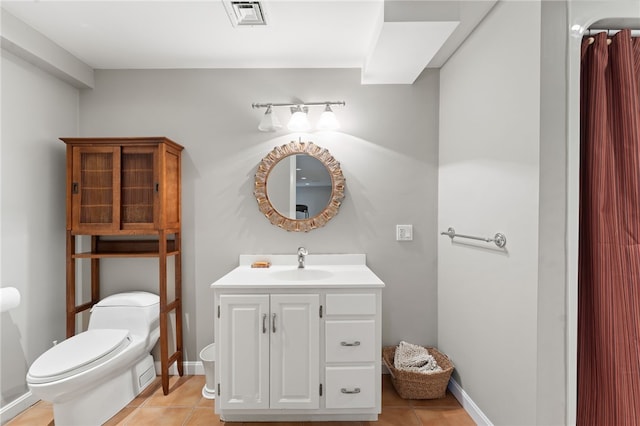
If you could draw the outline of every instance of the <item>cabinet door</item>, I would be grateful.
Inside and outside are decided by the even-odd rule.
[[[180,152],[164,147],[164,177],[161,190],[161,196],[164,197],[161,205],[163,210],[161,227],[170,228],[179,228],[181,221],[181,159]]]
[[[72,228],[75,232],[84,233],[111,233],[119,230],[120,220],[120,147],[74,147],[73,151],[71,192]]]
[[[220,295],[220,334],[219,339],[221,362],[220,393],[215,403],[224,409],[248,409],[269,408],[269,295]]]
[[[159,214],[159,194],[159,180],[157,162],[157,147],[123,147],[121,154],[121,226],[122,230],[131,229],[153,229],[157,227],[155,221]]]
[[[271,408],[315,409],[319,407],[319,295],[286,295],[271,295],[271,377],[270,390]]]

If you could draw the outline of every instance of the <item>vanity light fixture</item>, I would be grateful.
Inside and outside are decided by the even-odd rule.
[[[268,108],[258,127],[259,131],[269,132],[273,132],[282,128],[273,111],[274,107],[289,107],[292,115],[287,125],[288,129],[292,131],[299,132],[308,131],[311,127],[308,118],[308,111],[310,106],[325,106],[324,110],[320,117],[316,127],[319,130],[335,130],[339,128],[339,123],[331,107],[333,105],[345,105],[345,101],[324,101],[326,102],[293,103],[253,103],[252,108]]]
[[[274,132],[282,128],[282,126],[275,114],[273,114],[272,107],[269,105],[258,127],[259,130],[265,132]]]

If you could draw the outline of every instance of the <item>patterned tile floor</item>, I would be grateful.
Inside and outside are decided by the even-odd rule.
[[[164,397],[159,378],[139,396],[107,422],[107,426],[163,426],[223,425],[236,426],[344,426],[460,426],[475,425],[472,419],[462,408],[456,399],[448,392],[445,398],[434,400],[407,400],[400,398],[393,387],[389,375],[383,375],[382,412],[377,422],[312,422],[262,423],[224,423],[213,411],[215,401],[203,398],[201,392],[205,380],[205,376],[170,377],[170,394]],[[28,409],[6,424],[6,426],[54,426],[52,404],[41,401]]]

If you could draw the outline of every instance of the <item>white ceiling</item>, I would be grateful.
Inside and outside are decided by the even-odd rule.
[[[417,72],[409,72],[409,85],[426,65],[439,67],[477,24],[495,1],[423,1],[375,0],[262,0],[267,22],[267,26],[233,27],[221,0],[201,1],[41,1],[1,1],[2,8],[94,69],[205,68],[363,68],[370,57],[379,58],[381,49],[390,49],[395,53],[406,50],[407,64],[397,58],[392,61],[371,60],[372,66],[394,69],[406,74],[409,67],[418,67]],[[452,24],[446,26],[447,34],[437,37],[426,37],[416,42],[433,57],[415,58],[415,49],[404,49],[412,36],[412,29],[400,30],[406,37],[397,39],[398,28],[395,22],[392,37],[396,42],[389,47],[389,36],[385,37],[385,7],[392,5],[404,6],[405,16],[395,21],[411,21],[411,11],[417,6],[430,7],[434,12],[437,30],[443,21],[461,21],[451,36]],[[442,6],[446,6],[455,19],[442,16]],[[429,17],[419,16],[417,20],[424,21]],[[480,12],[471,15],[468,10]],[[486,4],[482,9],[476,4]],[[370,70],[375,76],[377,69]]]

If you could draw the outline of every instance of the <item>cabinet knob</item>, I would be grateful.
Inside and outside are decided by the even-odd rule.
[[[339,344],[341,344],[341,346],[351,347],[356,346],[360,346],[360,341],[355,341],[350,343],[348,342],[343,341]]]
[[[357,394],[361,392],[360,388],[355,388],[351,390],[345,388],[341,388],[341,393],[348,394]]]
[[[78,182],[73,182],[72,185],[72,192],[73,194],[77,194],[78,192],[79,186]]]

